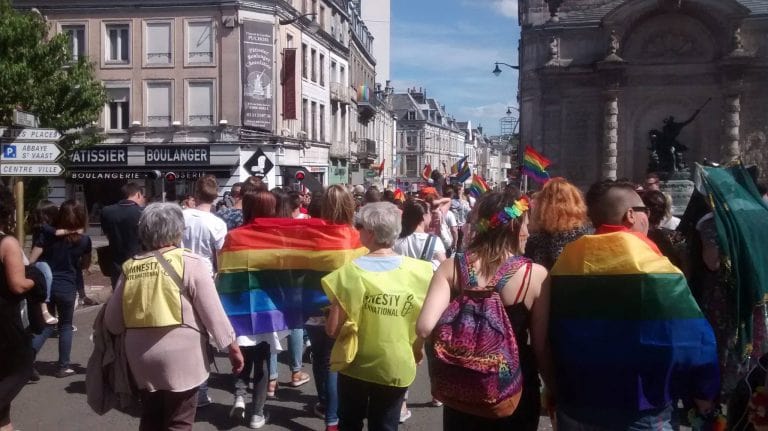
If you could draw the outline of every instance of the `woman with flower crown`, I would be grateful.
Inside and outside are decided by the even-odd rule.
[[[518,406],[511,416],[491,419],[459,411],[446,405],[443,414],[443,430],[537,430],[541,406],[538,374],[540,370],[546,383],[550,382],[550,367],[547,340],[549,305],[549,285],[546,269],[522,256],[520,238],[527,236],[527,220],[528,200],[516,190],[501,192],[493,192],[482,195],[470,214],[468,222],[475,228],[464,253],[459,253],[443,262],[434,275],[416,327],[420,343],[414,346],[416,350],[429,338],[444,312],[462,288],[468,288],[467,277],[459,274],[466,271],[477,286],[493,286],[494,281],[503,270],[508,278],[499,293],[514,334],[519,350],[520,367],[523,379],[522,393]]]

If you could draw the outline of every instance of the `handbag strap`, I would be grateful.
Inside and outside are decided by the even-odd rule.
[[[162,254],[155,250],[153,253],[154,256],[166,272],[176,284],[182,294],[186,294],[186,289],[180,276],[173,266],[164,258]]]

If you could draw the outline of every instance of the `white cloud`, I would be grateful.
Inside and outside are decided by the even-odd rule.
[[[518,0],[495,0],[493,5],[502,15],[513,18],[518,18]]]

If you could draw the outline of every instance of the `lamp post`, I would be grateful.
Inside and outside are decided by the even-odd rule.
[[[495,67],[493,71],[492,72],[495,76],[499,76],[502,72],[502,71],[499,67],[499,65],[503,65],[508,67],[519,71],[521,67],[513,65],[512,65],[502,62],[495,62]]]
[[[318,13],[308,13],[304,14],[288,19],[283,19],[279,21],[279,25],[289,25],[297,22],[302,18],[316,17]],[[308,26],[308,30],[311,34],[315,34],[320,29],[320,25],[318,21],[313,18],[307,25]]]

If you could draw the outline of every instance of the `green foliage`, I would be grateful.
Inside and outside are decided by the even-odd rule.
[[[68,48],[69,42],[66,34],[51,35],[49,24],[36,12],[20,12],[13,9],[9,0],[0,0],[0,125],[10,125],[14,108],[33,113],[38,116],[42,127],[50,127],[63,132],[83,128],[96,120],[108,99],[103,83],[93,78],[93,67],[84,56],[74,63]],[[82,145],[79,135],[75,134],[64,139],[61,144],[65,148]]]

